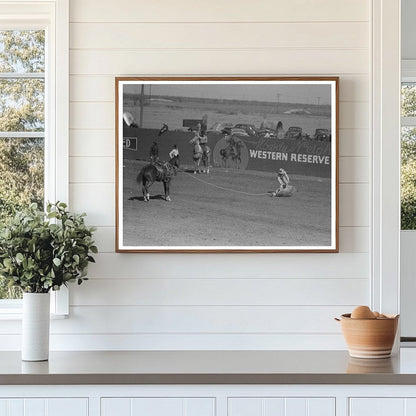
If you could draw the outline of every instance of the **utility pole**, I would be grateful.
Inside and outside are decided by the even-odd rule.
[[[279,113],[279,109],[280,95],[282,94],[278,93],[277,94],[277,100],[276,109],[276,113]]]
[[[144,84],[142,84],[141,87],[140,104],[140,112],[139,127],[142,128],[143,126],[143,118],[144,100]]]

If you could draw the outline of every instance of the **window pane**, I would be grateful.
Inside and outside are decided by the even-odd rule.
[[[39,206],[43,206],[44,191],[44,138],[0,138],[0,218],[4,219],[13,213],[13,209],[27,205],[32,202],[37,202]]]
[[[416,127],[403,127],[401,130],[401,230],[412,230],[416,229]]]
[[[43,207],[44,191],[44,138],[0,138],[0,224],[9,217],[13,215],[15,211],[32,202],[36,202]],[[16,299],[22,296],[20,289],[13,287],[8,287],[2,278],[0,280],[0,299]]]
[[[44,100],[45,96],[44,91],[44,80],[38,79],[11,79],[0,79],[0,132],[15,131],[44,131]]]
[[[402,83],[401,92],[401,113],[402,117],[412,117],[416,116],[416,83]]]
[[[45,71],[45,31],[27,30],[0,30],[0,74],[14,74],[0,79],[0,132],[4,133],[11,132],[44,132],[45,109],[44,111],[45,91],[44,75]],[[43,207],[44,195],[44,138],[0,138],[0,225],[18,210],[32,202],[36,202]],[[7,286],[4,280],[0,278],[0,299],[21,299],[22,294],[20,289]],[[39,73],[40,77],[29,75],[31,73]]]
[[[410,160],[416,159],[416,126],[414,127],[401,127],[401,154],[402,164]]]
[[[21,31],[17,30],[0,30],[0,72],[7,73],[11,72],[24,73],[40,73],[45,72],[45,30],[40,30],[36,31],[30,30]]]

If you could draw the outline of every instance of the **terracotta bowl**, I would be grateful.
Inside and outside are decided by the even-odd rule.
[[[394,342],[398,325],[399,315],[380,319],[352,319],[350,314],[343,314],[340,319],[342,331],[348,347],[350,356],[356,358],[366,358],[370,359],[379,358],[387,358],[391,356],[391,352]]]

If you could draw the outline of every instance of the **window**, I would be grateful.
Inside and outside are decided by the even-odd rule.
[[[45,30],[0,30],[0,185],[0,221],[5,219],[23,206],[35,202],[41,207],[44,202],[44,163],[45,121]],[[11,298],[21,298],[20,289],[7,287],[0,278],[0,299]]]
[[[401,230],[415,230],[416,228],[416,133],[416,80],[408,79],[402,83],[401,92],[401,184]]]
[[[0,173],[0,220],[10,214],[12,205],[26,204],[30,200],[43,204],[46,201],[68,201],[68,19],[68,0],[14,0],[13,2],[0,0]],[[66,290],[54,292],[52,310],[57,313],[64,314],[68,312],[68,302]],[[20,309],[20,301],[4,299],[0,283],[0,313],[15,311]],[[7,297],[20,297],[18,292],[9,292]]]

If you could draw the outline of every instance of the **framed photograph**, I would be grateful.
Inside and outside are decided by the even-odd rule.
[[[116,84],[116,251],[124,252],[338,252],[338,77],[118,77]]]

